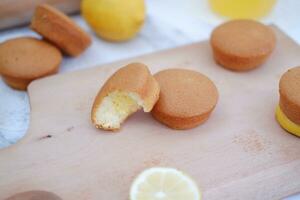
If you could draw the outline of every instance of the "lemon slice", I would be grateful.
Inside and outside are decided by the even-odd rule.
[[[190,178],[186,175],[180,171],[172,168],[151,168],[142,172],[134,181],[131,187],[130,196],[130,200],[200,200],[201,196],[197,186],[195,182]]]

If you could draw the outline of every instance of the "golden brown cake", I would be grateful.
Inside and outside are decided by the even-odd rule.
[[[220,25],[214,29],[211,35],[210,42],[216,62],[222,66],[228,69],[236,71],[241,71],[250,70],[259,66],[265,62],[275,48],[276,40],[275,35],[271,28],[259,22],[252,20],[233,20]]]
[[[300,137],[300,67],[297,67],[290,69],[282,75],[279,85],[280,100],[279,105],[276,111],[276,114],[278,121],[283,128],[287,130],[287,131]]]
[[[218,99],[218,92],[216,87],[210,79],[201,73],[195,71],[183,69],[168,69],[159,72],[153,76],[158,82],[161,90],[159,99],[151,112],[154,118],[173,129],[187,129],[195,127],[201,124],[208,119],[211,113],[215,107]]]
[[[62,51],[71,56],[76,56],[82,53],[91,43],[91,37],[81,28],[67,16],[55,8],[45,4],[37,6],[33,17],[31,21],[31,28],[35,31],[40,34],[45,38],[59,47]]]
[[[54,46],[45,41],[37,39],[30,37],[21,37],[19,38],[11,39],[4,42],[0,44],[0,73],[7,84],[16,89],[22,90],[26,90],[27,86],[32,80],[52,74],[56,73],[58,71],[60,64],[62,60],[62,55],[60,51]]]
[[[24,192],[18,193],[6,199],[7,200],[63,200],[60,197],[53,193],[45,191],[26,191],[28,192]]]
[[[146,65],[139,63],[131,63],[119,69],[108,79],[99,92],[95,99],[92,109],[91,115],[92,123],[98,128],[106,130],[116,130],[120,129],[121,124],[127,117],[141,108],[143,108],[144,112],[150,112],[159,97],[159,86],[157,82],[151,74]]]

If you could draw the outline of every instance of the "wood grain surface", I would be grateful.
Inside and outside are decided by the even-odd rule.
[[[36,6],[37,5],[41,3],[47,3],[56,7],[62,11],[69,14],[72,13],[79,11],[80,5],[80,0],[0,0],[0,29],[11,28],[15,26],[23,25],[29,23],[33,14],[33,12]]]
[[[205,200],[235,199],[268,200],[278,199],[300,191],[300,139],[282,130],[274,118],[274,110],[278,102],[278,82],[282,73],[300,63],[300,48],[293,41],[277,30],[277,48],[270,58],[261,68],[246,73],[237,73],[226,70],[216,65],[212,58],[212,54],[208,42],[202,42],[89,69],[50,77],[35,81],[29,87],[31,110],[31,123],[27,134],[20,142],[0,151],[0,200],[17,192],[36,189],[55,192],[65,200],[84,199],[88,200],[111,199],[128,199],[130,185],[136,175],[146,168],[157,166],[175,167],[185,172],[195,179],[201,189]],[[119,67],[133,61],[145,62],[153,72],[172,67],[180,67],[192,69],[202,72],[211,78],[219,89],[220,97],[217,107],[208,121],[197,128],[185,131],[172,130],[155,121],[149,114],[138,112],[128,119],[119,132],[113,133],[95,129],[90,122],[90,112],[92,103],[97,92],[108,77]]]

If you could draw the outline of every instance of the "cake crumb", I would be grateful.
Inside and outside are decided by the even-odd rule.
[[[68,131],[66,132],[71,132],[74,128],[74,126],[72,126],[66,129]]]
[[[47,134],[47,135],[40,137],[39,140],[48,139],[54,137],[50,134]]]
[[[235,136],[233,142],[242,146],[242,147],[245,152],[256,153],[260,152],[265,150],[265,140],[258,134],[254,131],[250,131],[249,133],[238,135]]]

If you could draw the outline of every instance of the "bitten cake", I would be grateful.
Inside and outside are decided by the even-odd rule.
[[[141,108],[146,112],[150,112],[158,99],[160,90],[157,82],[151,74],[146,65],[139,63],[132,63],[121,68],[112,75],[103,86],[96,97],[93,105],[91,115],[92,123],[98,128],[106,130],[118,130],[127,117]]]

